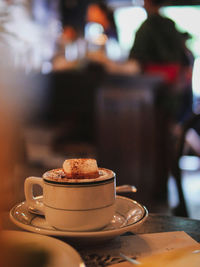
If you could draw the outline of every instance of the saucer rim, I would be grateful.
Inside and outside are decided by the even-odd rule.
[[[9,213],[10,218],[13,223],[19,227],[28,231],[45,235],[58,236],[73,238],[87,238],[102,237],[104,238],[109,237],[113,237],[118,236],[129,231],[133,231],[133,229],[143,223],[147,218],[149,213],[148,212],[147,208],[143,205],[132,199],[125,197],[117,195],[116,198],[118,199],[122,199],[126,201],[131,202],[135,204],[141,208],[144,212],[143,216],[137,221],[128,225],[114,229],[106,230],[101,229],[97,231],[65,231],[59,230],[53,229],[55,230],[47,229],[43,228],[24,223],[17,220],[14,214],[15,209],[20,205],[24,205],[26,201],[21,202],[13,206]],[[42,216],[34,213],[31,213],[27,207],[27,211],[34,215],[33,219],[39,216],[41,217]]]

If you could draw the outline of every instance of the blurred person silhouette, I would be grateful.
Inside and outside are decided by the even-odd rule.
[[[167,96],[164,104],[175,122],[180,122],[185,118],[185,114],[181,114],[183,107],[183,99],[186,90],[189,90],[189,94],[192,94],[191,80],[188,76],[188,69],[191,69],[191,61],[189,56],[188,58],[188,50],[186,51],[185,39],[183,38],[183,34],[177,30],[174,21],[161,15],[159,11],[162,6],[163,0],[144,0],[144,7],[147,12],[147,19],[142,24],[136,33],[135,39],[128,58],[137,60],[140,63],[142,71],[152,74],[157,74],[162,76],[164,80],[169,86],[170,91]],[[188,115],[191,111],[192,103],[190,102],[188,107],[186,107]]]
[[[86,21],[89,22],[93,22],[98,23],[102,26],[104,30],[104,34],[109,38],[112,38],[118,41],[118,34],[117,29],[114,18],[113,11],[106,3],[102,2],[95,2],[90,4],[89,3],[86,13]]]
[[[153,63],[172,63],[187,64],[188,62],[187,58],[185,54],[185,49],[183,43],[183,39],[181,33],[176,29],[175,24],[172,20],[163,16],[159,12],[159,10],[162,5],[163,0],[144,0],[144,7],[147,12],[147,18],[142,24],[136,33],[135,40],[131,49],[129,57],[136,59],[142,64],[145,69],[146,64]]]
[[[165,141],[165,145],[162,146],[161,157],[163,157],[166,162],[167,173],[170,173],[176,153],[176,146],[182,131],[184,121],[189,117],[192,112],[192,97],[188,98],[188,95],[192,96],[192,89],[191,76],[189,80],[186,74],[191,67],[191,62],[186,49],[184,35],[176,29],[175,22],[168,18],[161,15],[160,10],[163,4],[164,0],[144,0],[144,7],[147,13],[147,17],[136,33],[134,42],[129,55],[129,60],[137,60],[141,67],[142,72],[151,75],[155,75],[160,77],[164,80],[163,89],[157,99],[157,111],[156,118],[164,122],[159,130],[157,134],[162,135]],[[168,175],[156,181],[159,190],[156,194],[156,198],[160,200],[166,200],[167,196],[167,183]]]

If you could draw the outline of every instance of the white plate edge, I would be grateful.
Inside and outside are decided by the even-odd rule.
[[[26,235],[29,236],[34,239],[36,237],[35,242],[43,240],[45,242],[42,244],[40,241],[40,244],[48,247],[48,242],[53,242],[53,244],[57,245],[61,248],[66,252],[68,252],[68,256],[69,256],[69,252],[74,254],[72,255],[75,256],[77,261],[77,267],[86,267],[86,266],[81,256],[77,250],[70,244],[61,240],[55,238],[51,236],[46,235],[42,235],[38,233],[28,232],[23,231],[19,230],[2,230],[0,234],[9,234],[7,235],[11,234],[20,235],[20,238],[22,235]],[[45,240],[46,238],[48,240]],[[45,239],[43,239],[44,237]]]

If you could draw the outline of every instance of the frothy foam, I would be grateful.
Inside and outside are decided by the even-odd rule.
[[[99,177],[99,173],[97,163],[95,159],[87,158],[79,158],[77,159],[68,159],[64,161],[63,165],[63,169],[67,177],[70,178],[74,179],[75,178],[80,179],[91,178],[95,178]]]

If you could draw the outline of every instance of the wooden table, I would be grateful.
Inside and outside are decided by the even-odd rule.
[[[187,218],[170,216],[169,215],[153,214],[149,214],[147,220],[140,226],[132,232],[128,232],[111,240],[100,243],[96,240],[97,242],[88,243],[88,241],[81,243],[81,244],[76,241],[75,243],[67,238],[60,237],[59,239],[72,245],[80,254],[86,264],[86,267],[93,267],[108,266],[112,263],[116,263],[122,261],[119,255],[119,252],[123,252],[129,255],[131,249],[129,246],[131,240],[134,240],[134,237],[140,234],[157,233],[166,232],[183,231],[189,235],[198,242],[200,242],[200,220],[195,220]],[[3,228],[11,230],[23,230],[15,226],[6,216],[3,222]]]
[[[136,234],[154,233],[159,232],[181,231],[183,231],[190,235],[190,236],[198,242],[200,242],[200,220],[196,220],[182,217],[178,217],[166,215],[154,214],[149,214],[148,218],[147,219],[144,223],[144,224],[139,227],[135,233]]]
[[[119,252],[124,252],[125,254],[129,254],[129,249],[127,245],[128,240],[132,238],[133,235],[153,233],[169,232],[178,231],[183,231],[185,232],[198,242],[200,242],[200,220],[195,220],[187,218],[156,214],[150,214],[146,221],[133,232],[129,232],[110,241],[105,243],[99,244],[90,244],[85,247],[83,243],[83,245],[72,244],[79,252],[87,265],[87,267],[92,267],[108,266],[112,263],[116,263],[121,261],[121,258],[119,256]]]

